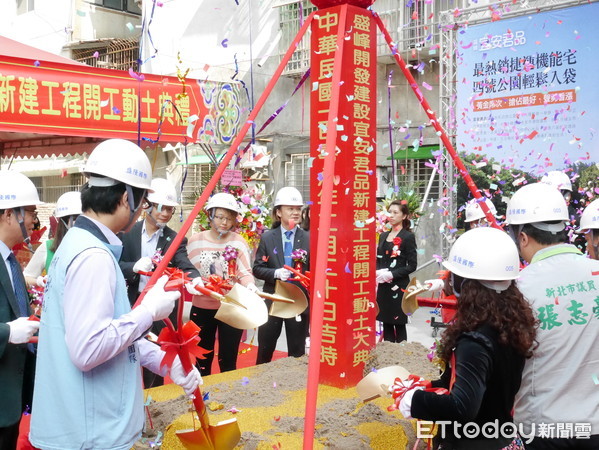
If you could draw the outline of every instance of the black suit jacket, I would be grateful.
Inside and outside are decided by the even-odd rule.
[[[281,228],[277,227],[264,233],[261,238],[256,254],[253,269],[254,277],[265,281],[264,287],[264,291],[268,293],[274,293],[275,289],[275,279],[274,274],[276,269],[284,267],[284,254]],[[303,270],[306,271],[310,269],[310,245],[309,232],[298,227],[295,232],[293,249],[305,249],[308,253],[306,262],[303,266]]]
[[[121,237],[123,244],[123,252],[119,264],[127,282],[128,288],[128,297],[133,306],[138,296],[140,275],[133,271],[133,266],[141,257],[141,237],[143,221],[139,221],[134,225],[130,231]],[[186,248],[187,244],[187,238],[184,238],[178,248],[170,262],[168,267],[175,267],[189,273],[190,278],[201,276],[189,259]],[[170,246],[177,233],[167,226],[158,240],[156,249],[160,249],[161,255],[164,255]]]
[[[26,344],[15,345],[8,342],[11,327],[6,323],[12,321],[20,316],[17,300],[14,291],[4,260],[0,259],[0,427],[6,427],[14,424],[19,421],[25,405],[31,406],[35,364],[35,356],[27,350]],[[25,284],[24,278],[21,273],[19,279],[14,282]]]

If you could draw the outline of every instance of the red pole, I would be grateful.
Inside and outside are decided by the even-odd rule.
[[[294,40],[290,46],[254,108],[250,114],[246,122],[238,134],[204,190],[165,254],[161,261],[156,268],[147,284],[151,286],[156,282],[168,265],[179,246],[196,217],[201,210],[238,148],[257,116],[281,75],[296,48],[311,22],[315,13],[314,11],[307,18]],[[146,292],[142,292],[135,303],[134,307],[140,304]]]
[[[385,26],[377,13],[373,12],[373,15],[376,22],[391,50],[394,58],[422,106],[430,121],[440,137],[446,149],[451,156],[453,161],[473,196],[477,199],[483,198],[458,154],[457,154],[445,131],[438,121],[434,112],[419,88],[414,78],[410,72],[398,51],[397,47],[393,42],[391,37]],[[493,227],[501,229],[485,201],[481,201],[479,204],[487,219]]]
[[[348,7],[346,3],[340,7],[340,15],[336,50],[334,59],[331,98],[327,124],[327,133],[323,173],[321,204],[320,214],[318,220],[318,232],[317,236],[318,250],[316,254],[315,268],[311,272],[313,276],[313,296],[311,304],[310,341],[310,351],[308,363],[308,375],[306,399],[303,450],[309,450],[313,448],[318,390],[320,371],[320,364],[324,308],[327,255],[327,247],[331,223],[332,204],[334,187],[334,174],[337,132],[336,122],[339,109],[341,77],[341,68]],[[316,193],[312,193],[313,198],[316,198]]]

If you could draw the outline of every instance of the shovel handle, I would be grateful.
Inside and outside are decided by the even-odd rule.
[[[262,291],[257,291],[256,294],[261,297],[264,298],[269,299],[273,301],[291,304],[295,303],[294,300],[293,300],[279,295],[267,293]]]
[[[200,286],[195,286],[194,289],[195,289],[203,294],[211,297],[222,302],[226,300],[224,296],[223,295],[216,292]]]

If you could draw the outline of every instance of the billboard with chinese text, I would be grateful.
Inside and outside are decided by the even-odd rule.
[[[469,27],[457,33],[457,94],[456,120],[458,129],[457,149],[492,157],[504,168],[522,170],[538,177],[552,170],[562,170],[577,162],[597,162],[599,153],[599,138],[597,131],[599,120],[599,86],[597,82],[599,63],[595,49],[599,41],[596,20],[599,15],[599,3],[522,16]]]

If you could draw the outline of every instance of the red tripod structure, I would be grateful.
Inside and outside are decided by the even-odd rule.
[[[324,157],[324,166],[322,181],[321,209],[317,224],[319,252],[311,259],[316,262],[312,268],[311,331],[311,349],[309,360],[304,435],[304,449],[312,449],[314,436],[320,367],[324,305],[324,297],[327,267],[327,256],[326,245],[331,225],[332,205],[334,187],[335,151],[327,151]],[[286,66],[300,41],[312,23],[316,14],[323,14],[327,9],[315,11],[307,18],[282,59],[278,67],[242,128],[236,137],[189,215],[150,279],[148,285],[153,285],[166,268],[197,215],[201,210],[245,137]],[[371,16],[385,37],[396,62],[406,78],[432,124],[473,196],[478,199],[482,197],[447,135],[397,50],[379,16],[374,12],[364,10],[367,16]],[[326,149],[334,149],[337,137],[336,119],[340,104],[341,64],[341,50],[344,44],[345,35],[349,27],[345,21],[349,7],[356,8],[347,4],[339,6],[339,31],[337,37],[337,48],[332,76],[332,88],[327,127]],[[494,227],[498,227],[495,218],[484,202],[479,202],[481,207],[489,221]],[[142,295],[135,304],[141,303]]]

